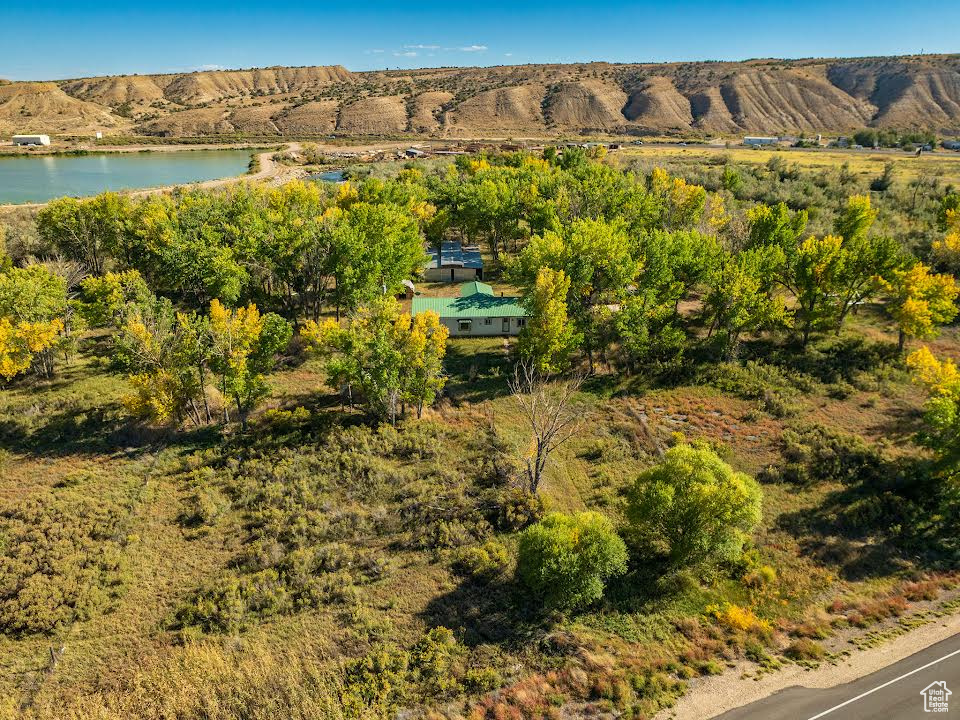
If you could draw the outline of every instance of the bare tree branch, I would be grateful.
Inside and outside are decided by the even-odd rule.
[[[531,431],[531,451],[526,459],[528,488],[531,493],[537,493],[550,455],[578,431],[582,417],[577,409],[571,406],[572,399],[584,381],[584,375],[577,375],[570,379],[552,383],[536,369],[535,364],[529,361],[521,361],[516,366],[509,384],[513,396],[523,411]]]

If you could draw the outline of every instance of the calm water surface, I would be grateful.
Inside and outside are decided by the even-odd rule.
[[[37,155],[33,156],[0,156],[0,204],[9,203],[42,202],[62,196],[90,196],[109,190],[134,189],[191,183],[240,175],[246,172],[251,155],[249,150],[199,150],[193,151],[94,154],[82,156]]]

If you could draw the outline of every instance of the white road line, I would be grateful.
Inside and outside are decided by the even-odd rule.
[[[921,667],[900,676],[831,708],[820,713],[807,720],[816,720],[825,716],[832,712],[857,701],[895,683],[954,656],[960,654],[960,648]]]

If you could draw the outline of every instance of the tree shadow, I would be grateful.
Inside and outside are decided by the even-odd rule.
[[[73,456],[99,456],[121,454],[132,457],[152,452],[159,446],[167,447],[200,448],[216,444],[220,440],[222,428],[216,425],[184,430],[170,427],[154,427],[124,416],[118,403],[109,403],[101,406],[45,414],[41,424],[23,423],[8,419],[0,419],[0,448],[43,458]]]
[[[805,348],[795,341],[779,344],[768,338],[754,339],[743,344],[745,359],[763,361],[779,367],[808,375],[825,384],[834,384],[842,381],[852,383],[856,381],[859,374],[873,370],[885,364],[898,363],[901,357],[895,344],[883,341],[872,341],[857,335],[841,335],[837,336],[824,336],[816,339]]]
[[[935,569],[949,559],[941,550],[936,538],[937,528],[935,523],[939,494],[931,464],[928,460],[899,458],[895,461],[887,461],[881,474],[828,493],[817,507],[784,513],[778,518],[777,527],[797,538],[804,552],[823,564],[837,568],[839,576],[849,581],[892,574],[912,568]]]
[[[543,625],[544,615],[542,607],[520,588],[513,578],[506,575],[487,580],[462,578],[453,589],[432,599],[420,614],[421,619],[430,626],[443,626],[455,631],[465,644],[472,647],[483,644],[491,644],[503,646],[519,646],[527,643],[535,631]]]
[[[507,349],[501,346],[494,347],[486,346],[479,350],[465,343],[450,342],[447,349],[445,364],[448,378],[443,394],[455,404],[466,403],[477,403],[502,397],[510,394],[508,379],[513,371]]]

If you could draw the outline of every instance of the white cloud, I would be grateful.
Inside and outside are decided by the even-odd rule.
[[[381,54],[385,52],[385,50],[383,49],[369,49],[364,51],[365,54]]]
[[[396,57],[406,57],[410,58],[417,57],[418,53],[414,51],[404,51],[402,52],[395,52],[392,54]]]
[[[228,67],[218,64],[204,64],[191,68],[191,70],[196,71],[215,71],[226,70]]]
[[[513,55],[513,53],[511,52],[506,52],[505,54],[504,52],[504,57],[512,57]]]
[[[435,50],[440,49],[441,45],[431,44],[408,44],[403,46],[404,49],[425,50]]]
[[[462,52],[483,52],[489,49],[486,45],[475,44],[473,45],[456,48],[458,50]]]

